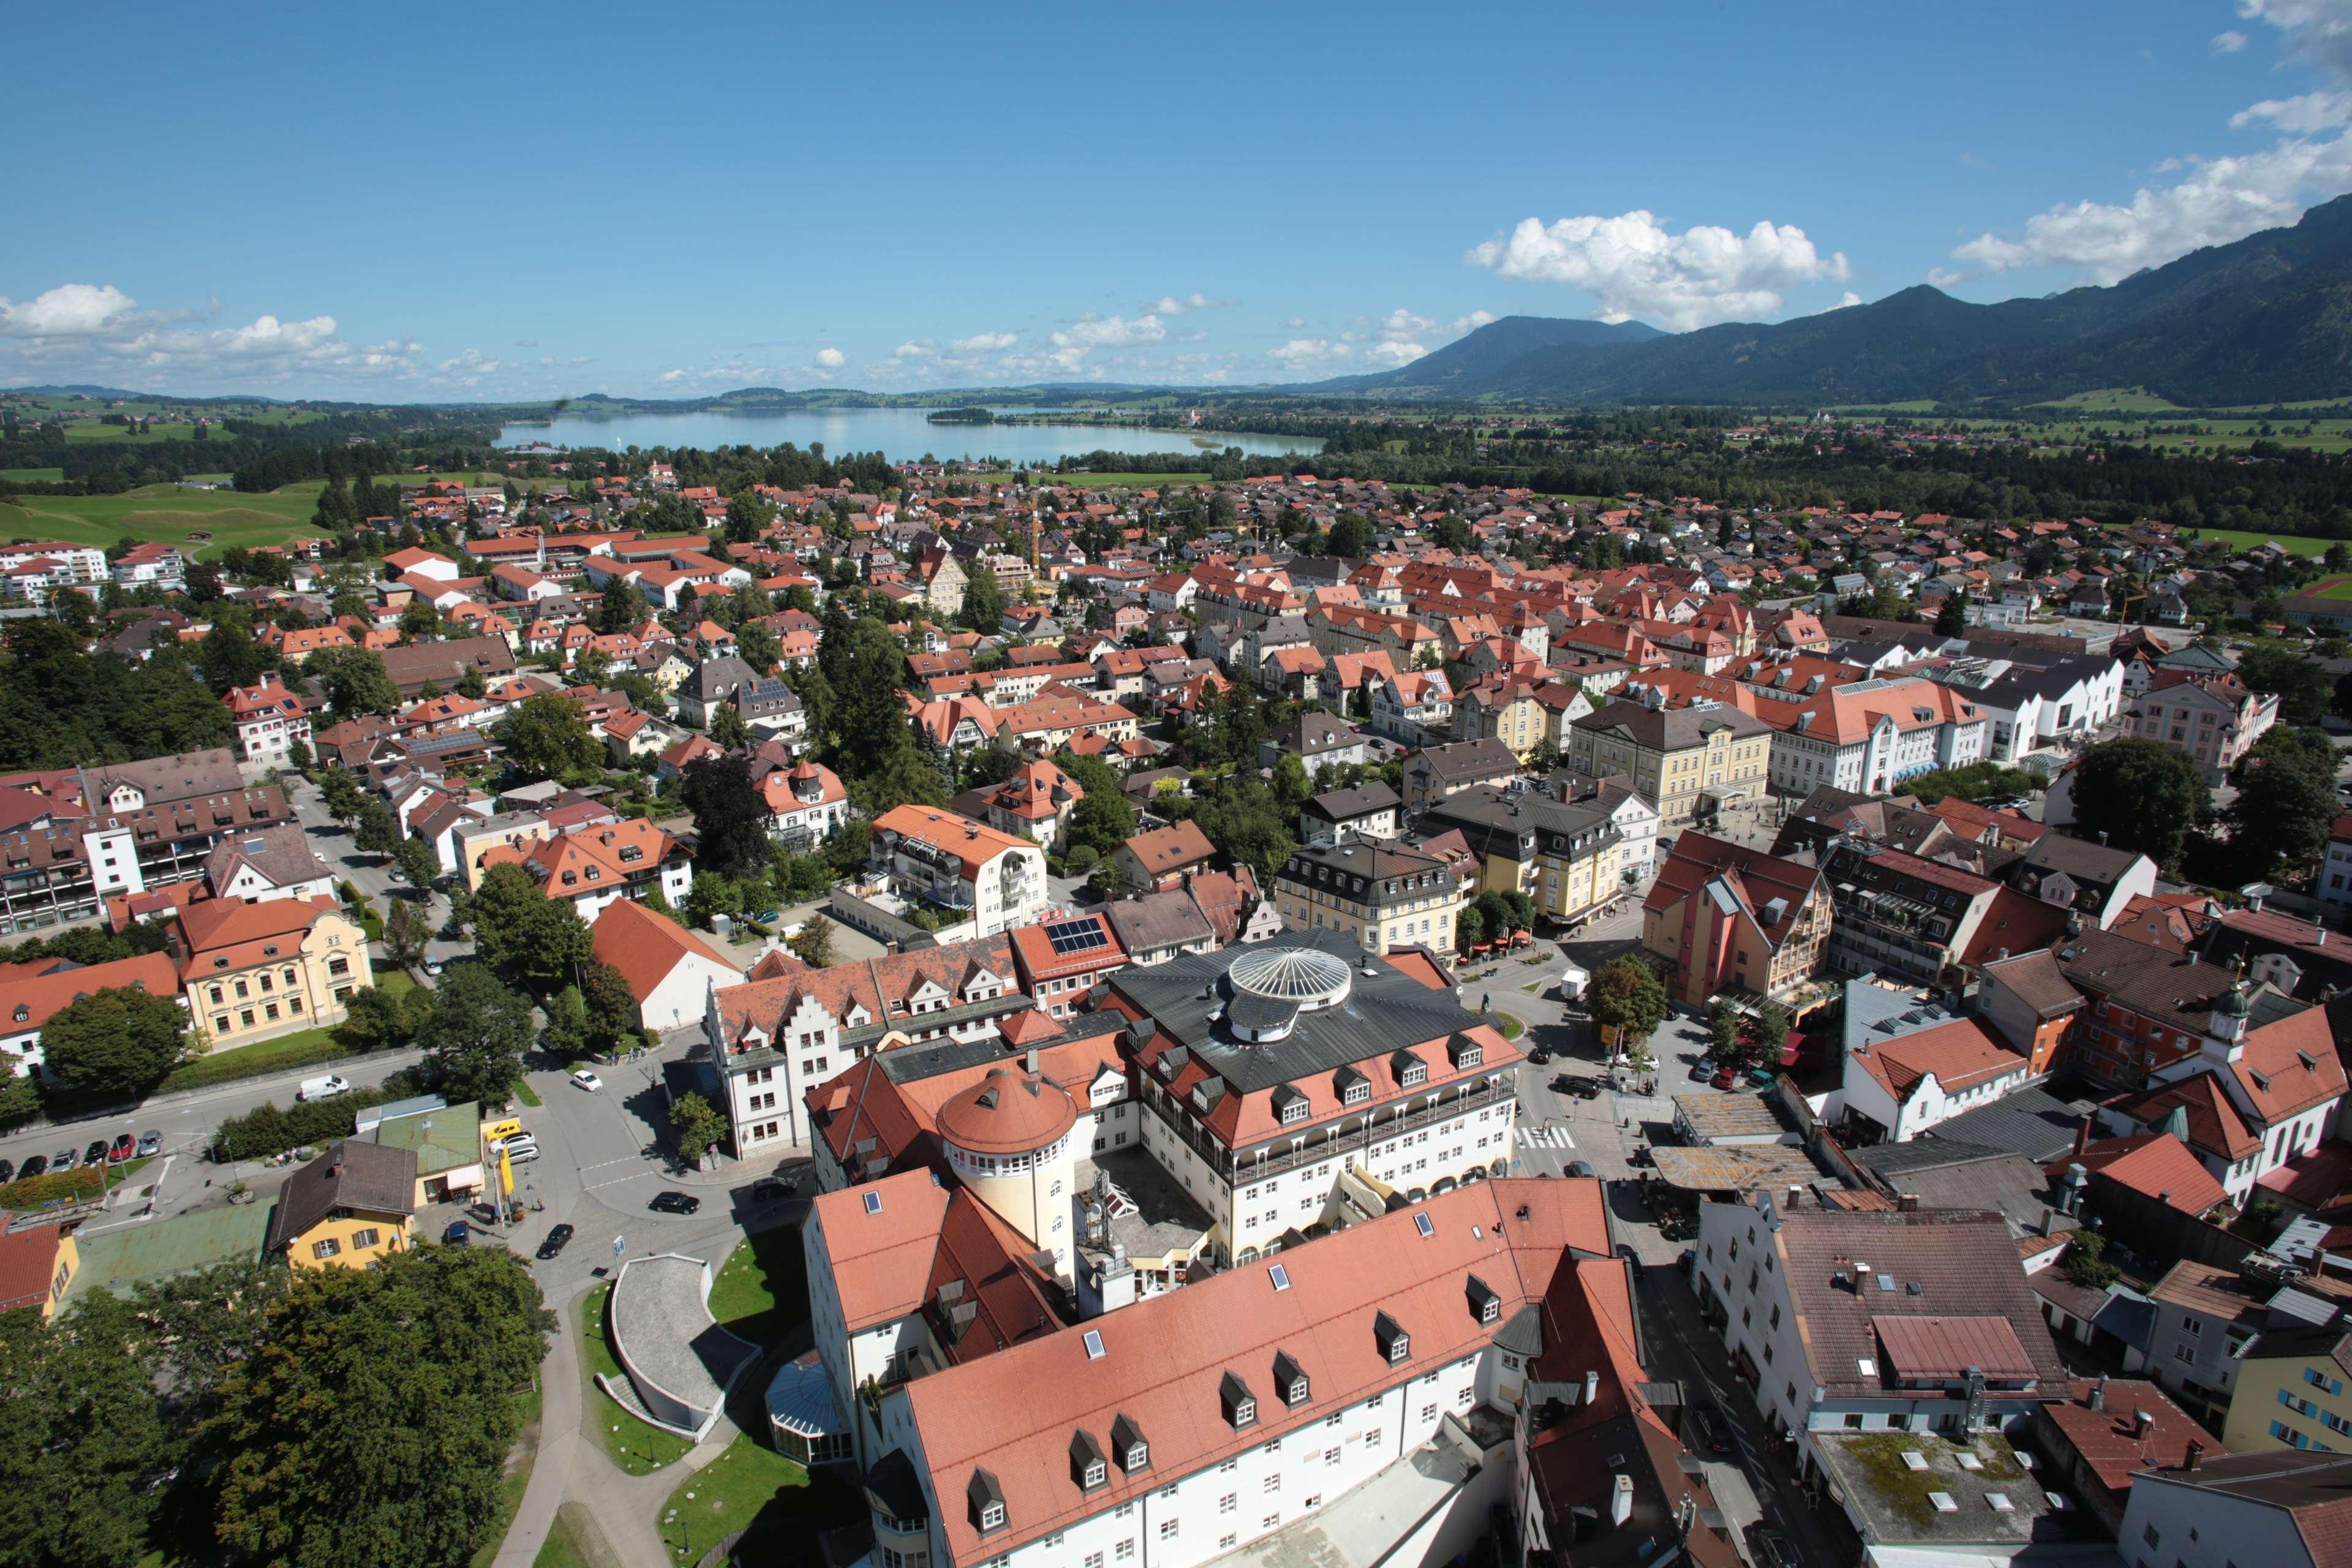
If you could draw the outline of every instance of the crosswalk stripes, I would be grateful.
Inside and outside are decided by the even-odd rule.
[[[1538,1126],[1530,1128],[1523,1127],[1518,1130],[1517,1136],[1522,1144],[1530,1147],[1572,1152],[1577,1146],[1572,1136],[1565,1126]]]

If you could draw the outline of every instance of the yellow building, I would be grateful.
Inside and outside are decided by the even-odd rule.
[[[36,1309],[44,1319],[53,1316],[80,1267],[76,1238],[56,1224],[33,1226],[11,1232],[0,1232],[0,1311]]]
[[[1518,890],[1533,900],[1541,916],[1561,923],[1580,920],[1622,891],[1622,840],[1609,806],[1595,801],[1562,803],[1538,794],[1515,795],[1491,786],[1465,791],[1440,801],[1420,819],[1425,833],[1458,829],[1480,861],[1479,891]]]
[[[282,1252],[293,1268],[367,1268],[374,1259],[414,1247],[415,1152],[353,1139],[338,1142],[288,1178],[281,1190],[269,1237],[269,1251]]]
[[[1343,931],[1370,952],[1384,953],[1399,946],[1422,945],[1442,954],[1454,950],[1455,918],[1465,900],[1463,885],[1453,868],[1436,857],[1402,846],[1375,840],[1297,848],[1275,878],[1275,893],[1286,927],[1294,931],[1325,929]]]
[[[2301,1327],[2264,1332],[2240,1362],[2222,1436],[2224,1446],[2232,1453],[2286,1447],[2352,1451],[2352,1400],[2345,1393],[2352,1376],[2352,1333],[2340,1327]]]
[[[1618,701],[1571,724],[1566,766],[1595,776],[1627,775],[1636,794],[1657,809],[1663,826],[1712,817],[1721,806],[1759,798],[1767,790],[1772,729],[1738,708],[1717,705],[1661,709],[1633,701]]]
[[[1522,679],[1508,679],[1496,683],[1473,685],[1455,702],[1453,722],[1454,737],[1460,741],[1492,737],[1502,742],[1523,765],[1546,738],[1547,714],[1544,705],[1537,700],[1535,684]]]
[[[250,902],[227,898],[202,900],[185,907],[174,924],[170,945],[195,1034],[215,1048],[342,1021],[351,994],[373,983],[364,931],[331,899],[288,898]]]

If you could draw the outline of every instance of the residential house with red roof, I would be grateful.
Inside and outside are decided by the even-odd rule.
[[[735,964],[676,921],[629,900],[612,904],[595,921],[592,932],[595,960],[620,972],[636,1002],[639,1026],[653,1033],[703,1025],[710,1000],[720,988],[730,988],[741,981],[741,973]]]
[[[971,934],[985,937],[1037,920],[1051,902],[1043,847],[955,813],[908,804],[893,808],[873,822],[868,871],[878,876],[885,891],[908,904],[926,904],[968,919]]]
[[[2021,1085],[2030,1073],[2027,1058],[2011,1050],[1975,1018],[1959,1018],[1895,1034],[1850,1030],[1843,1065],[1842,1092],[1843,1113],[1855,1142],[1905,1142],[1943,1121],[1989,1104]]]
[[[540,837],[496,845],[481,852],[476,861],[482,875],[501,863],[519,864],[549,898],[569,900],[583,922],[593,925],[603,912],[618,901],[641,901],[657,890],[674,909],[685,906],[692,880],[692,857],[679,841],[645,819],[593,821]]]
[[[225,697],[236,730],[237,754],[242,762],[269,766],[288,766],[289,747],[298,743],[308,749],[311,737],[310,708],[302,697],[286,685],[276,670],[263,671],[254,686],[231,689]]]
[[[1642,947],[1671,966],[1670,995],[1695,1007],[1727,991],[1785,999],[1812,979],[1825,961],[1832,928],[1832,897],[1818,868],[1769,855],[1759,849],[1689,830],[1678,837],[1643,900]]]

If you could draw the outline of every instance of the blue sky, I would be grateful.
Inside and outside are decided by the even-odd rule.
[[[2352,186],[2352,0],[2175,0],[1948,6],[1709,4],[1549,5],[1121,7],[1053,5],[280,7],[48,6],[11,18],[12,76],[0,126],[19,156],[0,244],[0,384],[90,381],[161,391],[432,401],[577,395],[694,395],[747,384],[926,387],[1058,379],[1245,384],[1313,379],[1402,364],[1496,314],[1637,317],[1670,329],[1801,315],[1930,281],[1982,300],[2112,279],[2283,221]]]

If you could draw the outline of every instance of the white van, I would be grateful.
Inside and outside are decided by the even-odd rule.
[[[352,1088],[348,1079],[336,1075],[328,1075],[302,1080],[298,1089],[298,1100],[311,1101],[347,1093]]]

